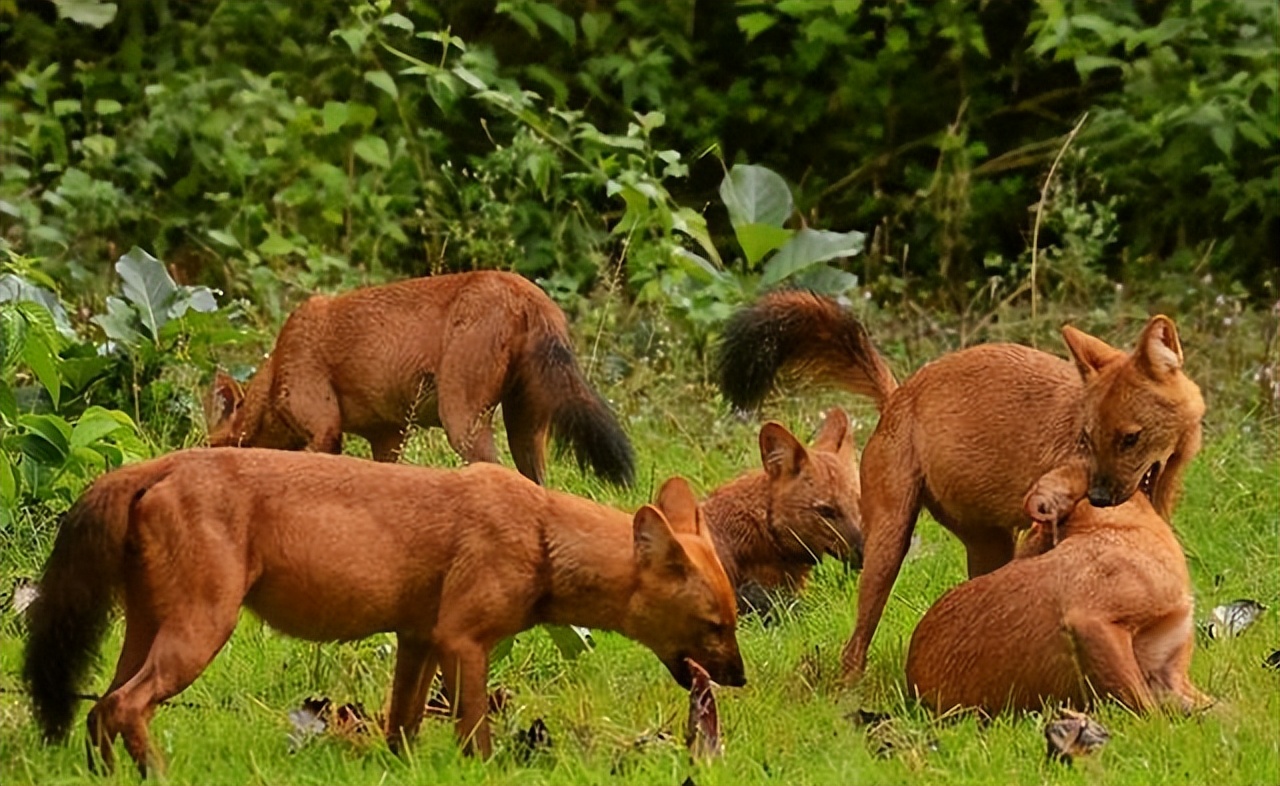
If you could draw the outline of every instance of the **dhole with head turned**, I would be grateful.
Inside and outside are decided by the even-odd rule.
[[[39,597],[31,606],[24,672],[36,716],[48,740],[65,738],[73,719],[77,694],[118,596],[125,611],[125,640],[111,684],[88,715],[89,741],[111,767],[113,740],[120,734],[144,774],[150,757],[147,726],[158,704],[180,692],[198,677],[231,635],[242,605],[285,634],[317,641],[351,640],[386,631],[397,634],[398,649],[386,725],[387,740],[394,750],[420,725],[429,686],[438,668],[458,710],[457,731],[469,750],[490,754],[486,683],[489,654],[496,641],[541,623],[572,624],[618,631],[651,649],[681,685],[689,687],[691,658],[724,685],[742,685],[745,678],[735,636],[735,599],[691,491],[681,478],[664,485],[656,506],[644,506],[633,516],[577,497],[545,489],[510,470],[482,462],[457,471],[381,464],[348,457],[252,449],[194,449],[115,470],[96,481],[65,517],[45,569]]]
[[[228,374],[217,375],[209,406],[209,444],[339,453],[344,431],[368,438],[375,460],[395,461],[408,423],[443,427],[451,446],[467,462],[498,460],[490,418],[500,403],[512,456],[519,471],[540,484],[545,480],[545,447],[549,431],[572,446],[580,463],[589,464],[606,480],[629,485],[635,472],[632,446],[605,401],[584,379],[575,358],[564,314],[540,288],[515,273],[479,271],[414,279],[309,299],[286,320],[271,354],[244,391]]]
[[[1016,532],[1027,525],[1021,504],[1025,493],[1045,474],[1082,458],[1088,465],[1087,479],[1078,491],[1100,505],[1121,504],[1141,486],[1149,490],[1156,512],[1167,519],[1173,510],[1186,466],[1200,446],[1204,404],[1197,386],[1182,371],[1182,348],[1172,321],[1162,315],[1150,318],[1130,355],[1068,326],[1062,332],[1076,364],[1018,344],[986,344],[954,352],[925,365],[899,386],[862,325],[833,301],[804,291],[774,292],[736,315],[727,326],[720,353],[721,386],[727,398],[739,406],[758,406],[783,370],[834,383],[874,399],[881,417],[863,453],[861,469],[862,523],[865,545],[855,629],[843,655],[846,675],[857,678],[865,668],[867,651],[910,542],[912,528],[922,505],[965,544],[971,578],[992,571],[1012,559]]]
[[[1039,520],[1031,540],[1014,561],[950,590],[928,610],[912,635],[907,661],[908,688],[939,713],[963,706],[994,714],[1005,709],[1038,710],[1047,702],[1065,702],[1082,708],[1101,697],[1112,697],[1141,713],[1162,705],[1184,713],[1205,707],[1212,701],[1192,685],[1187,674],[1195,639],[1191,587],[1184,554],[1168,523],[1158,515],[1143,492],[1114,507],[1097,508],[1087,500],[1071,502],[1077,491],[1066,491],[1048,474],[1027,496],[1028,513]],[[1054,546],[1051,530],[1058,531]]]
[[[763,469],[749,472],[715,490],[703,503],[709,531],[721,561],[736,590],[750,583],[766,589],[799,590],[813,567],[827,554],[858,565],[863,554],[859,512],[859,485],[854,442],[847,413],[834,407],[825,417],[809,450],[781,424],[769,421],[760,429],[759,440]]]

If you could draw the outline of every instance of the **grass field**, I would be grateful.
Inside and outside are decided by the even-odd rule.
[[[492,672],[489,685],[508,688],[513,696],[494,724],[497,754],[488,764],[460,756],[448,723],[429,720],[409,755],[392,757],[377,735],[321,736],[290,753],[288,712],[312,695],[380,710],[390,682],[393,636],[319,646],[286,639],[245,613],[232,640],[201,678],[172,704],[160,708],[151,727],[153,741],[167,763],[159,783],[641,783],[645,784],[814,783],[1280,783],[1280,673],[1262,664],[1280,644],[1280,471],[1274,421],[1210,399],[1206,446],[1193,465],[1174,523],[1187,554],[1200,620],[1217,604],[1250,597],[1268,606],[1260,621],[1238,638],[1213,642],[1201,636],[1191,669],[1194,682],[1219,702],[1197,718],[1137,717],[1112,704],[1095,714],[1113,735],[1107,747],[1070,767],[1045,760],[1044,717],[1032,714],[980,723],[973,717],[937,720],[904,698],[903,662],[912,627],[935,598],[963,579],[963,553],[958,541],[924,516],[916,529],[921,539],[904,566],[872,648],[867,678],[854,690],[839,682],[839,652],[852,627],[857,575],[830,561],[821,565],[806,592],[769,625],[754,617],[741,619],[739,637],[750,684],[717,692],[726,755],[708,763],[693,763],[682,743],[688,698],[649,651],[615,634],[596,633],[596,649],[568,662],[540,629],[526,632]],[[629,491],[607,488],[560,457],[552,467],[551,485],[630,509],[649,499],[666,476],[683,473],[703,493],[759,461],[754,440],[760,422],[729,415],[711,388],[668,374],[632,374],[625,388],[607,389],[624,413],[640,459],[639,483]],[[94,777],[86,769],[81,722],[66,746],[45,747],[32,724],[20,683],[23,622],[6,601],[0,621],[0,778],[5,784],[137,781],[127,765],[114,776]],[[766,412],[808,439],[824,406],[839,402],[855,414],[860,446],[875,426],[874,409],[847,395],[809,393],[776,397]],[[28,526],[4,534],[0,583],[7,590],[18,576],[36,576],[53,537],[50,522],[19,518]],[[438,431],[415,434],[407,459],[417,464],[457,464]],[[554,745],[526,758],[514,738],[537,718],[545,720]],[[87,692],[102,691],[120,644],[122,623],[115,623]],[[850,719],[857,709],[888,712],[893,720],[869,730]]]

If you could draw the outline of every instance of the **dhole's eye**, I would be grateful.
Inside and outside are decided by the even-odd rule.
[[[826,504],[822,504],[814,507],[814,512],[821,517],[827,519],[837,519],[841,516],[839,510],[834,506]]]
[[[1121,437],[1120,444],[1121,449],[1130,449],[1136,445],[1141,435],[1141,428],[1139,430],[1125,434]]]

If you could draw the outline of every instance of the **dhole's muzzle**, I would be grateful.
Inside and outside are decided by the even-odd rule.
[[[1163,464],[1157,460],[1136,481],[1128,484],[1122,484],[1110,475],[1094,474],[1087,495],[1090,503],[1096,507],[1111,507],[1122,504],[1130,499],[1134,493],[1140,490],[1150,498],[1153,492]]]
[[[683,653],[678,655],[671,661],[662,661],[681,688],[691,689],[693,676],[687,660],[694,660],[707,671],[712,680],[721,685],[731,687],[740,687],[746,684],[744,663],[736,647],[731,655],[720,658],[698,657]]]

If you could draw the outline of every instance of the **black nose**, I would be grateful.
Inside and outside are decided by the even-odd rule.
[[[1112,495],[1108,490],[1094,487],[1090,489],[1088,493],[1088,498],[1091,504],[1097,507],[1109,507],[1115,504]]]

